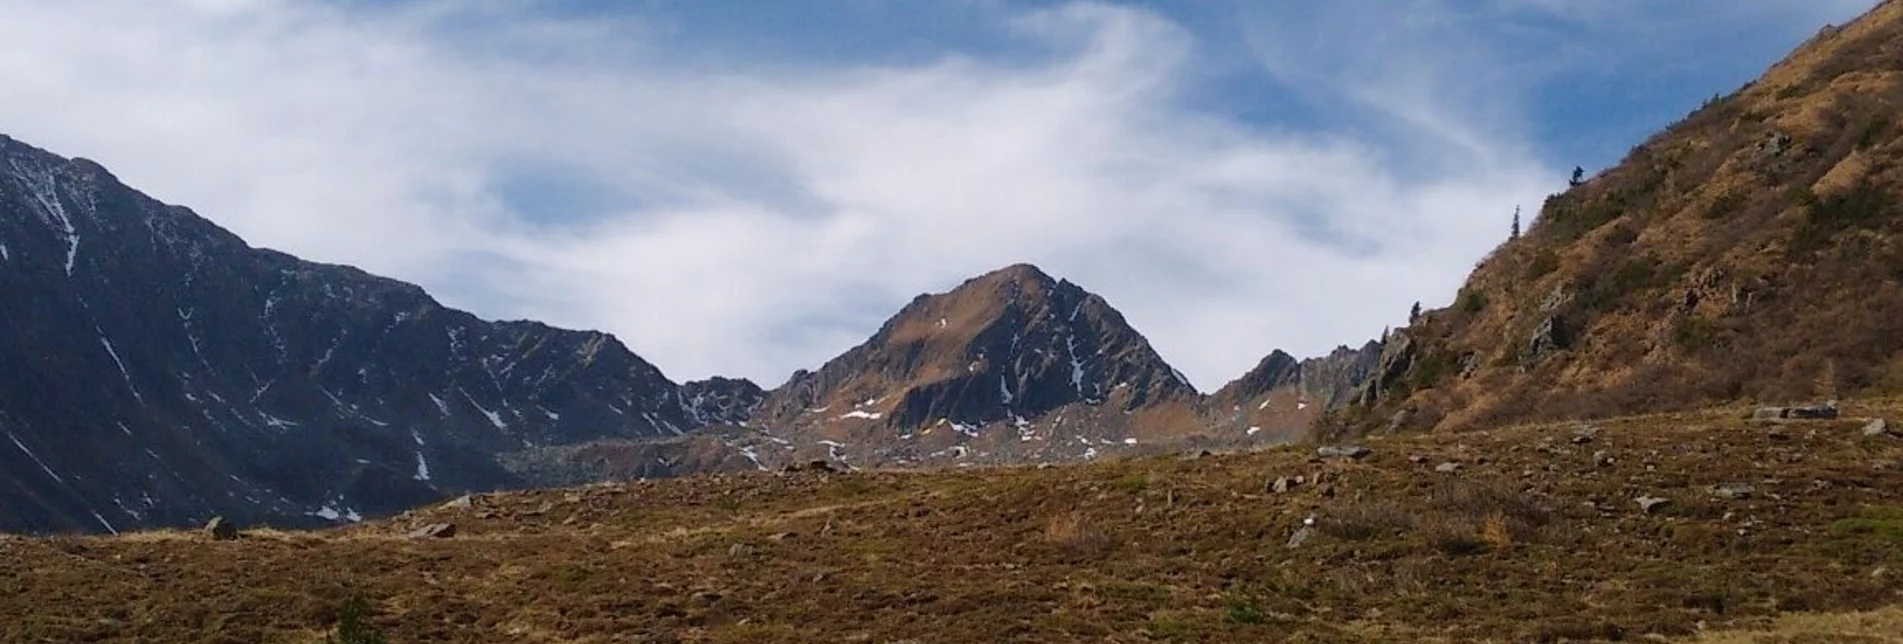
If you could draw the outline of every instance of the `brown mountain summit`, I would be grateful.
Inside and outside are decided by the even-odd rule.
[[[1827,28],[1756,82],[1705,105],[1683,121],[1636,147],[1620,165],[1550,198],[1525,236],[1504,245],[1477,267],[1451,307],[1430,313],[1391,339],[1368,387],[1334,430],[1454,428],[1532,420],[1678,409],[1716,402],[1815,399],[1903,392],[1903,176],[1903,133],[1895,119],[1903,102],[1903,4],[1892,0],[1844,28]]]
[[[1099,446],[1127,446],[1156,409],[1191,407],[1200,396],[1103,298],[1021,263],[974,278],[943,294],[917,296],[867,341],[813,371],[801,371],[769,395],[753,419],[774,433],[841,443],[845,454],[878,452],[877,460],[908,460],[936,454],[965,456],[975,451],[991,456],[1038,454],[1078,456]]]

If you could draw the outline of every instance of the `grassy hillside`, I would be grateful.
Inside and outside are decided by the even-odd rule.
[[[1195,458],[1165,457],[1064,467],[918,472],[745,474],[478,496],[465,507],[439,507],[353,528],[319,532],[250,532],[234,542],[175,532],[92,538],[0,538],[0,641],[321,641],[352,596],[364,600],[370,625],[393,641],[598,642],[655,641],[711,642],[1284,641],[1330,642],[1531,641],[1704,637],[1699,641],[1894,641],[1903,597],[1903,437],[1862,435],[1863,419],[1766,424],[1743,421],[1740,408],[1603,421],[1588,430],[1570,423],[1370,440],[1365,459],[1319,459],[1311,446]],[[406,539],[412,529],[441,521],[456,526],[449,539]],[[1903,415],[1903,401],[1853,405],[1850,415]],[[1760,639],[1753,628],[1813,639]],[[1289,542],[1311,516],[1315,525],[1297,546]],[[1278,494],[1274,482],[1300,476],[1302,483]],[[1648,513],[1639,497],[1670,500]],[[1893,634],[1848,640],[1850,632]]]
[[[1478,266],[1450,308],[1432,312],[1390,345],[1388,378],[1376,385],[1374,400],[1335,420],[1338,430],[1469,428],[1505,423],[1683,409],[1740,401],[1784,401],[1903,394],[1903,122],[1903,3],[1889,1],[1849,26],[1826,29],[1762,78],[1729,96],[1715,97],[1682,122],[1636,147],[1620,165],[1550,198],[1527,234],[1502,246]]]

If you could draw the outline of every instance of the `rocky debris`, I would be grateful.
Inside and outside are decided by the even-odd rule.
[[[215,516],[203,527],[203,532],[214,540],[235,540],[239,538],[239,532],[236,525],[221,516]]]
[[[1304,519],[1303,525],[1294,532],[1287,542],[1286,547],[1292,549],[1300,547],[1313,537],[1316,531],[1315,525],[1317,520],[1312,515]]]
[[[813,460],[804,464],[792,464],[785,467],[783,471],[789,473],[807,472],[826,473],[836,473],[838,470],[829,461],[823,460]]]
[[[1321,458],[1344,458],[1354,460],[1360,460],[1372,454],[1372,450],[1364,446],[1324,446],[1317,449],[1317,456]]]
[[[468,509],[474,507],[474,497],[466,494],[443,504],[441,508],[447,510],[453,510]]]
[[[1836,406],[1830,403],[1816,405],[1781,407],[1760,407],[1753,412],[1751,418],[1755,420],[1782,420],[1786,419],[1807,420],[1824,420],[1835,419],[1839,417],[1839,412]]]
[[[743,557],[750,556],[756,552],[755,548],[751,545],[740,543],[735,543],[730,546],[728,550],[728,555],[732,557]]]
[[[1453,474],[1459,472],[1463,469],[1463,465],[1458,462],[1454,462],[1450,461],[1439,464],[1433,469],[1439,473]]]
[[[1415,455],[1410,455],[1407,460],[1410,464],[1421,465],[1426,463],[1430,460],[1428,456],[1417,454]]]
[[[1715,498],[1730,500],[1741,500],[1748,499],[1755,495],[1756,491],[1753,486],[1746,484],[1722,484],[1712,486],[1711,493]]]
[[[444,522],[428,524],[413,530],[405,536],[409,539],[444,539],[453,537],[457,531],[455,524]]]
[[[1596,438],[1600,431],[1598,427],[1588,424],[1581,424],[1575,431],[1571,439],[1572,444],[1581,445],[1592,443]]]
[[[1897,433],[1896,429],[1891,427],[1887,421],[1878,417],[1869,421],[1862,429],[1862,435],[1868,437],[1874,437]]]
[[[1281,494],[1286,493],[1306,483],[1305,476],[1299,476],[1292,477],[1279,477],[1272,482],[1269,487],[1270,491],[1274,493]]]
[[[1657,497],[1645,496],[1641,496],[1634,500],[1645,514],[1656,514],[1668,507],[1672,503],[1669,499]]]
[[[1610,467],[1615,463],[1615,459],[1605,450],[1595,451],[1592,458],[1594,465],[1601,468]]]

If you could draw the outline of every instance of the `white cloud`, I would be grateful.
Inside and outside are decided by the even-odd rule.
[[[1351,135],[1278,131],[1189,107],[1179,80],[1196,63],[1197,36],[1143,10],[1084,4],[1005,16],[1016,36],[1049,46],[1048,57],[1013,61],[956,51],[923,63],[838,66],[681,62],[648,46],[638,21],[580,23],[531,15],[511,4],[432,2],[376,11],[294,0],[184,0],[149,2],[0,0],[0,24],[17,25],[0,51],[0,130],[62,153],[93,157],[157,197],[191,206],[257,244],[422,283],[452,304],[489,317],[530,317],[561,325],[611,330],[674,377],[749,375],[772,387],[794,368],[814,366],[861,340],[910,297],[1016,261],[1031,261],[1105,295],[1205,390],[1238,375],[1274,347],[1309,355],[1374,336],[1416,300],[1445,301],[1472,263],[1502,237],[1514,205],[1534,206],[1559,175],[1532,158],[1517,127],[1511,101],[1492,112],[1467,112],[1478,84],[1460,82],[1450,57],[1391,64],[1373,56],[1314,74],[1283,62],[1296,86],[1359,77],[1357,96],[1420,132]],[[594,195],[586,209],[545,190],[511,191],[527,177]]]

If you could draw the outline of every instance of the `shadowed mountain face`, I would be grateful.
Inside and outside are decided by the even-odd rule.
[[[768,393],[749,381],[719,378],[677,385],[606,334],[560,330],[531,322],[489,322],[441,306],[416,286],[252,247],[186,209],[161,204],[119,183],[105,169],[0,137],[0,357],[9,367],[0,380],[0,531],[110,530],[192,524],[219,514],[248,524],[319,525],[401,510],[454,492],[753,469],[823,458],[856,466],[1027,463],[1291,440],[1365,376],[1379,345],[1301,362],[1279,353],[1211,399],[1201,395],[1100,297],[1025,264],[1007,267],[910,303],[864,344]]]
[[[1891,1],[1843,28],[1827,28],[1760,79],[1729,96],[1711,101],[1671,128],[1635,147],[1622,164],[1550,198],[1527,234],[1502,246],[1476,268],[1451,308],[1430,313],[1389,340],[1369,385],[1329,431],[1476,427],[1531,420],[1616,415],[1740,401],[1781,402],[1903,393],[1903,163],[1903,130],[1896,115],[1903,109],[1903,3]]]
[[[736,380],[699,386],[690,400],[659,371],[606,334],[561,330],[530,322],[489,322],[441,306],[415,286],[255,248],[185,209],[159,203],[123,185],[96,163],[68,160],[0,136],[0,365],[0,530],[105,530],[192,523],[218,513],[245,521],[324,522],[400,509],[456,490],[510,487],[520,482],[497,455],[604,438],[639,439],[680,435],[705,422],[737,422],[759,389]]]

